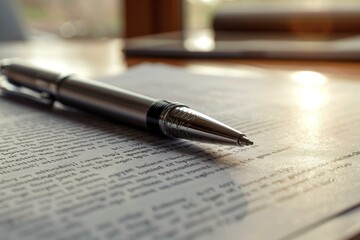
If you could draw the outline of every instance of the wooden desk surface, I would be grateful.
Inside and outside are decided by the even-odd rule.
[[[73,41],[50,40],[46,41],[37,41],[10,43],[0,43],[0,59],[5,58],[19,58],[28,61],[37,65],[47,67],[61,71],[83,75],[90,77],[97,77],[111,75],[125,71],[128,67],[145,62],[161,62],[169,64],[185,66],[194,65],[223,67],[228,68],[238,68],[245,65],[277,70],[303,71],[301,70],[317,71],[326,74],[334,75],[338,77],[357,78],[360,74],[360,62],[343,62],[309,61],[294,61],[276,60],[226,59],[222,60],[178,59],[140,58],[127,58],[121,53],[122,45],[122,40],[101,40]]]
[[[173,59],[126,58],[121,52],[122,42],[119,40],[104,40],[100,41],[55,41],[15,43],[0,43],[0,59],[5,58],[19,58],[31,62],[40,66],[47,67],[57,70],[67,72],[74,72],[78,74],[93,77],[98,77],[115,74],[123,72],[130,66],[145,62],[162,62],[170,64],[185,66],[194,65],[213,67],[235,68],[240,69],[246,66],[252,66],[261,67],[266,69],[298,71],[309,70],[337,76],[339,78],[343,77],[357,79],[360,74],[360,62],[326,62],[310,61],[246,60],[193,60],[189,59],[185,60]],[[360,239],[360,234],[351,238],[351,240]]]

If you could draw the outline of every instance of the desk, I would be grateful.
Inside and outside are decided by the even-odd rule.
[[[76,72],[77,74],[92,77],[97,77],[114,74],[125,71],[129,67],[145,62],[161,62],[174,65],[188,66],[190,65],[213,66],[231,68],[239,68],[239,66],[253,66],[277,70],[287,70],[291,71],[310,70],[341,77],[355,78],[360,75],[360,62],[302,61],[268,60],[235,59],[213,60],[187,59],[143,58],[126,58],[121,52],[122,45],[122,40],[102,40],[72,41],[51,40],[47,41],[22,42],[14,43],[0,43],[0,59],[5,58],[18,58],[29,61],[40,66],[47,66],[50,68],[55,68],[65,72]]]
[[[104,40],[100,41],[59,41],[37,42],[15,43],[4,43],[0,44],[0,58],[9,58],[15,57],[30,61],[35,64],[68,72],[73,72],[91,77],[98,77],[115,74],[124,71],[130,66],[149,61],[154,62],[164,62],[169,64],[185,66],[199,65],[202,66],[223,66],[229,68],[240,68],[248,66],[253,66],[271,69],[287,70],[294,71],[309,70],[318,71],[325,74],[335,75],[339,78],[343,77],[352,78],[359,76],[360,72],[360,62],[333,62],[287,61],[253,60],[197,60],[185,59],[187,60],[171,59],[127,58],[121,53],[122,42],[119,40]]]

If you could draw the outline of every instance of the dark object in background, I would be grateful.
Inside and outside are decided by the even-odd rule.
[[[182,6],[182,0],[123,0],[125,10],[124,15],[125,24],[124,35],[125,38],[129,38],[174,31],[180,31],[182,28],[181,12]]]
[[[315,60],[360,61],[360,7],[318,8],[306,8],[293,5],[287,6],[280,6],[258,7],[230,4],[221,8],[215,13],[213,23],[214,31],[205,36],[192,37],[187,33],[161,34],[126,40],[124,51],[127,56],[146,57],[207,58],[226,58],[271,59]]]
[[[246,6],[238,4],[226,4],[215,12],[213,20],[213,30],[222,32],[226,31],[235,32],[267,32],[276,33],[283,32],[292,33],[296,35],[300,34],[315,34],[348,33],[360,33],[360,6],[332,7],[303,7],[294,5],[284,6],[273,5],[269,6]]]

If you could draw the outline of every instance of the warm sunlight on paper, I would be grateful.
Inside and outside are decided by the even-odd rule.
[[[320,108],[324,106],[326,101],[326,92],[324,86],[327,82],[327,77],[320,73],[312,71],[298,71],[291,74],[291,79],[301,85],[296,91],[297,91],[296,97],[298,98],[298,102],[301,109],[306,110],[315,110]]]
[[[297,90],[299,101],[299,105],[302,110],[315,110],[319,109],[325,105],[325,91],[322,89],[315,88],[311,87],[304,87]]]
[[[291,79],[296,82],[300,83],[304,85],[322,85],[326,83],[328,79],[327,78],[326,76],[320,73],[313,71],[297,71],[291,74]]]

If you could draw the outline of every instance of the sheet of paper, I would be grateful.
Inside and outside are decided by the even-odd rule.
[[[161,65],[146,65],[130,70],[127,74],[106,79],[109,83],[155,97],[181,102],[218,119],[244,132],[256,143],[252,146],[243,148],[209,145],[157,137],[145,131],[111,123],[105,120],[70,109],[60,107],[52,110],[22,101],[2,97],[0,103],[0,239],[225,239],[289,239],[299,237],[324,221],[360,203],[360,108],[359,101],[360,83],[355,81],[327,79],[319,74],[308,72],[299,72],[290,76],[284,73],[254,70],[253,74],[242,74],[241,69],[230,77],[200,75]],[[335,240],[343,236],[332,235]]]
[[[360,226],[360,207],[357,208],[335,217],[327,220],[300,235],[299,235],[294,239],[298,240],[302,240],[325,239],[335,239],[333,238],[342,239],[350,239],[355,240],[359,238],[360,230],[359,232]]]

